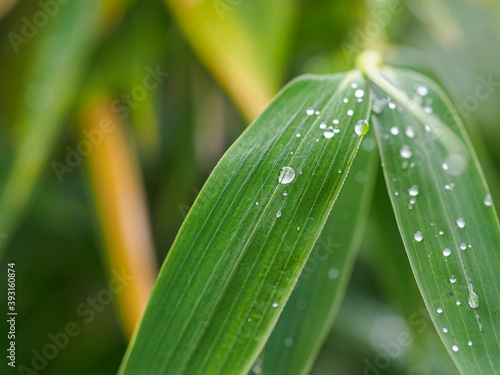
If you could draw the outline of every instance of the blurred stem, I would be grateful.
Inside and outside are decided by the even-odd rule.
[[[146,201],[137,164],[128,144],[123,125],[116,113],[111,110],[112,100],[105,97],[94,97],[85,108],[81,118],[82,142],[91,142],[94,146],[88,156],[89,174],[93,189],[111,272],[125,273],[133,278],[118,295],[119,306],[125,332],[130,338],[145,306],[156,276],[157,270]]]

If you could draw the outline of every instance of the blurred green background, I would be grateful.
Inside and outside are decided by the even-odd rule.
[[[116,374],[130,335],[157,272],[193,200],[222,154],[288,79],[304,73],[329,74],[354,68],[356,54],[369,47],[381,50],[388,63],[421,71],[437,80],[457,104],[481,160],[496,202],[500,197],[500,105],[500,5],[493,0],[308,0],[173,0],[161,1],[107,0],[1,0],[0,9],[0,231],[1,280],[6,280],[7,263],[15,262],[17,285],[16,364],[35,370],[10,369],[4,357],[0,373]],[[383,374],[457,374],[436,334],[419,294],[401,242],[383,181],[379,176],[372,211],[359,258],[342,308],[312,374],[363,374],[402,332],[410,333],[412,342],[390,360]],[[80,331],[59,349],[52,360],[31,363],[52,341],[49,335],[63,332],[68,322],[75,322]],[[119,272],[134,278],[116,293],[109,286]],[[2,331],[2,349],[7,349],[7,323]],[[0,296],[7,296],[6,282],[1,282]]]

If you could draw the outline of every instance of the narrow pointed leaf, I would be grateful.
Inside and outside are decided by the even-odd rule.
[[[262,368],[262,374],[284,375],[305,374],[309,371],[330,329],[343,298],[361,240],[370,205],[377,168],[377,156],[374,137],[367,134],[357,155],[345,184],[320,236],[305,265],[297,283],[266,345],[262,356],[262,365],[256,364]]]
[[[498,221],[484,177],[467,135],[455,110],[440,88],[426,77],[410,72],[387,69],[381,70],[371,68],[367,70],[369,77],[379,89],[374,89],[376,97],[373,106],[376,113],[373,121],[381,152],[386,180],[399,227],[415,277],[433,321],[446,347],[462,374],[497,374],[500,370],[500,234]]]
[[[153,290],[138,330],[135,334],[120,370],[121,374],[153,373],[178,374],[246,374],[267,340],[334,203],[367,127],[365,121],[369,112],[369,95],[361,74],[353,73],[323,77],[305,76],[288,85],[225,154],[209,178],[188,215],[167,257]],[[365,92],[365,100],[357,102],[352,83]],[[319,114],[308,114],[311,106]]]

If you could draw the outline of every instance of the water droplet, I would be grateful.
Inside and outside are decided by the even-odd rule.
[[[444,231],[439,231],[439,233],[438,231],[439,235],[443,235],[444,233]]]
[[[281,217],[282,214],[281,211],[277,211],[276,213],[276,217],[278,218]]]
[[[415,137],[415,133],[413,127],[408,127],[405,132],[406,136],[410,138],[414,138]]]
[[[487,195],[486,196],[484,200],[484,204],[487,206],[492,206],[493,202],[492,200],[492,196],[489,194]]]
[[[430,132],[431,132],[432,129],[431,129],[430,125],[426,124],[425,127],[424,125],[425,131]]]
[[[258,200],[255,204],[255,205],[259,205],[259,204]]]
[[[317,110],[316,109],[315,114],[319,116],[320,115],[320,111]]]
[[[328,127],[328,129],[327,127],[323,133],[324,137],[328,139],[333,137],[335,134],[334,129],[332,127]]]
[[[356,83],[351,83],[351,88],[356,89],[358,86]]]
[[[339,168],[338,173],[342,173],[342,170],[340,169]]]
[[[444,333],[448,333],[448,329],[447,328],[443,328],[442,330]]]
[[[337,119],[335,119],[331,122],[334,124],[339,124],[339,120]]]
[[[413,187],[412,185],[408,191],[410,196],[417,196],[419,194],[418,187],[417,185],[413,185]]]
[[[421,231],[416,231],[418,232],[414,233],[414,238],[417,242],[421,242],[423,239],[423,235]]]
[[[473,284],[471,283],[470,282],[468,287],[469,291],[469,295],[468,302],[471,308],[476,309],[478,308],[479,302],[479,298],[477,294],[473,291]]]
[[[467,246],[466,243],[461,243],[460,246],[461,251],[462,250],[466,250]]]
[[[412,203],[412,205],[416,203],[416,199],[415,198],[411,198],[409,201],[411,205]]]
[[[457,300],[456,303],[457,306],[460,306],[461,305],[461,301],[459,300]]]
[[[470,339],[468,342],[468,346],[472,346],[473,344],[473,343]]]
[[[328,125],[324,122],[323,122],[319,125],[320,129],[325,129],[327,126]]]
[[[335,126],[333,130],[336,134],[340,132],[340,128],[337,126]]]
[[[285,191],[283,192],[283,196],[287,196],[288,193]]]
[[[400,154],[403,158],[408,159],[412,156],[412,152],[409,146],[407,145],[403,145],[400,151]]]
[[[296,173],[295,172],[292,168],[288,167],[283,167],[280,171],[278,179],[278,182],[281,184],[287,184],[293,181],[295,177]]]
[[[364,120],[359,120],[355,125],[355,133],[359,136],[361,136],[365,134],[368,129],[368,123]]]
[[[395,109],[397,107],[395,103],[390,102],[389,101],[388,106],[390,109]]]
[[[451,250],[449,248],[445,248],[443,251],[443,255],[447,257],[451,255]]]
[[[352,116],[354,112],[353,111],[352,109],[351,109],[347,111],[347,115],[350,116]]]
[[[441,308],[439,308],[436,310],[438,314],[439,314],[443,313],[443,309]]]
[[[300,230],[300,226],[298,226],[297,229],[298,232]]]
[[[428,94],[428,90],[426,86],[420,85],[416,85],[415,88],[416,92],[421,96],[424,96]]]
[[[333,268],[328,271],[328,277],[333,280],[334,279],[338,278],[339,274],[339,271],[337,269],[333,269]]]
[[[311,116],[312,115],[314,114],[314,109],[311,107],[306,110],[307,115]]]
[[[465,220],[463,219],[465,218],[458,218],[456,222],[458,227],[460,228],[464,228],[466,224]]]
[[[429,106],[427,106],[423,108],[424,112],[428,114],[431,114],[433,111],[431,107]]]
[[[301,137],[301,135],[302,134],[298,133],[297,132],[296,137]]]
[[[467,162],[465,158],[460,155],[456,154],[451,154],[447,156],[446,156],[443,163],[443,168],[446,172],[448,174],[453,176],[457,176],[462,174],[465,170],[467,166]],[[446,164],[446,169],[445,167]]]
[[[450,280],[451,283],[455,283],[456,282],[456,278],[455,275],[452,275],[449,280]]]
[[[456,345],[454,345],[453,344],[452,349],[454,352],[458,352],[459,351],[459,347]]]
[[[394,135],[398,135],[399,133],[399,129],[395,126],[393,126],[390,130],[391,134]]]
[[[346,98],[344,98],[343,101],[344,103],[348,103],[349,100]]]
[[[365,93],[364,90],[360,89],[359,89],[354,92],[356,93],[354,93],[357,98],[361,98],[363,97]]]
[[[285,347],[291,347],[293,344],[293,340],[292,338],[288,338],[284,340],[284,343]]]
[[[272,303],[272,307],[276,308],[278,305],[278,301],[277,303],[276,301]]]

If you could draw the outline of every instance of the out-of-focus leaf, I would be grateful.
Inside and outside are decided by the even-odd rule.
[[[89,171],[106,246],[110,269],[127,275],[132,278],[118,295],[121,315],[125,332],[130,337],[144,309],[156,276],[155,256],[145,198],[139,172],[124,132],[122,123],[115,112],[110,109],[112,100],[97,97],[89,103],[82,116],[82,142],[90,142],[94,145],[88,157]]]
[[[376,114],[373,119],[381,153],[386,181],[402,237],[418,284],[433,321],[448,351],[463,374],[496,374],[500,366],[500,319],[496,316],[500,310],[500,284],[498,276],[500,269],[500,234],[498,221],[484,177],[467,135],[455,110],[441,89],[429,79],[419,74],[397,70],[369,67],[367,71],[368,78],[379,88],[374,90],[376,97],[373,107]]]
[[[19,143],[10,170],[0,191],[0,228],[6,232],[10,232],[20,218],[42,168],[47,165],[47,159],[63,123],[63,119],[78,88],[79,79],[95,43],[99,26],[99,4],[96,0],[82,1],[73,0],[61,6],[58,12],[43,29],[39,30],[36,53],[36,57],[29,69],[25,78],[24,103],[14,126],[19,133]],[[5,247],[6,240],[0,244],[0,250]]]
[[[258,0],[249,2],[241,1],[230,2],[215,0],[203,0],[194,2],[179,0],[165,0],[174,14],[181,29],[203,62],[226,90],[249,121],[254,119],[267,105],[279,86],[283,75],[283,66],[289,41],[290,27],[295,7],[295,2],[284,0]],[[279,11],[280,17],[274,16]]]
[[[267,340],[334,203],[367,127],[365,120],[369,111],[369,95],[365,82],[358,72],[332,76],[303,76],[287,86],[224,155],[204,186],[178,234],[157,280],[141,322],[122,363],[120,374],[153,373],[198,374],[242,374],[248,371]],[[356,100],[366,92],[365,100]]]
[[[305,265],[298,282],[266,345],[262,355],[262,374],[284,374],[289,375],[308,373],[330,329],[344,294],[351,272],[357,250],[361,241],[371,199],[377,166],[376,146],[374,137],[365,137],[345,184],[320,236]]]

